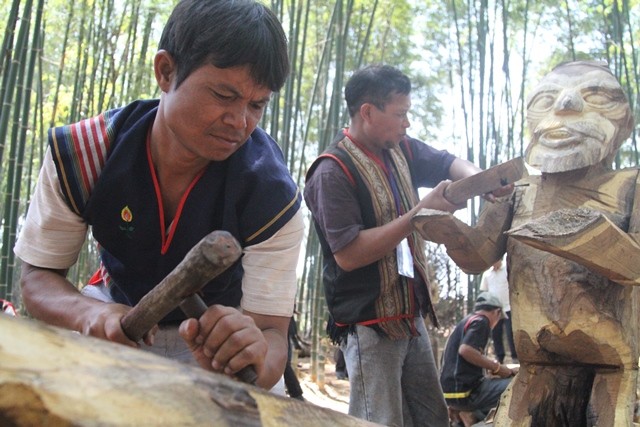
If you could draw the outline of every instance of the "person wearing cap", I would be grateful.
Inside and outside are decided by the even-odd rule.
[[[500,320],[506,317],[500,299],[495,295],[489,292],[481,292],[478,297],[474,307],[474,311],[459,322],[449,338],[445,348],[440,379],[446,401],[451,414],[458,413],[465,426],[469,426],[478,421],[485,418],[491,409],[497,406],[498,400],[508,385],[515,371],[497,361],[485,356],[485,352],[492,330]]]

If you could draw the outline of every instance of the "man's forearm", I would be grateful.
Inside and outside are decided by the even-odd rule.
[[[464,358],[469,363],[492,372],[501,366],[499,363],[483,355],[481,352],[474,348],[465,344],[462,344],[459,351],[460,356]]]
[[[35,318],[56,326],[74,330],[79,330],[77,319],[77,311],[86,303],[85,298],[80,293],[65,277],[65,271],[39,268],[23,263],[22,267],[21,284],[23,302],[29,314]]]
[[[395,249],[398,244],[412,231],[411,219],[412,215],[404,215],[382,226],[365,230],[361,230],[356,238],[344,248],[334,254],[337,262],[340,267],[348,272],[376,262]]]
[[[479,367],[485,369],[492,374],[505,378],[514,375],[515,371],[502,364],[485,356],[478,350],[466,344],[461,344],[459,351],[459,355],[464,358],[468,362]]]
[[[479,167],[472,163],[466,160],[460,158],[456,158],[452,163],[449,169],[449,174],[452,181],[456,181],[473,175],[477,173],[483,171]]]
[[[272,388],[280,379],[284,372],[288,358],[288,339],[286,334],[283,335],[282,331],[274,328],[269,328],[262,331],[266,340],[268,345],[268,349],[265,361],[265,367],[264,374],[258,380],[256,384],[266,389]]]

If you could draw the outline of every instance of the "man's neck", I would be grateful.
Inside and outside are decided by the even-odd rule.
[[[371,143],[371,140],[366,132],[358,126],[354,126],[352,123],[352,127],[347,128],[347,133],[350,138],[357,144],[365,149],[371,154],[381,159],[383,158],[383,154],[384,150],[378,147]]]

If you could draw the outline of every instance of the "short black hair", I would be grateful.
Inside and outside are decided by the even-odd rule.
[[[175,7],[166,24],[158,48],[171,54],[177,66],[176,88],[194,71],[207,63],[220,68],[249,65],[251,77],[259,84],[277,92],[284,85],[290,69],[287,47],[287,39],[280,22],[274,13],[267,7],[253,0],[181,0]]]
[[[349,112],[350,117],[354,117],[364,103],[371,103],[383,111],[386,104],[394,94],[408,95],[411,90],[411,83],[409,78],[398,69],[388,65],[370,65],[355,72],[348,81],[345,87],[345,98]]]

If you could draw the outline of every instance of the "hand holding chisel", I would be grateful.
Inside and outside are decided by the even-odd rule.
[[[214,278],[223,272],[238,260],[242,251],[241,247],[230,233],[222,231],[214,231],[205,237],[190,250],[182,261],[153,289],[140,300],[122,319],[122,328],[131,340],[137,342],[163,318],[179,305],[188,317],[200,318],[208,308],[197,293]],[[235,374],[238,378],[247,383],[254,384],[257,376],[253,367],[248,366]]]

